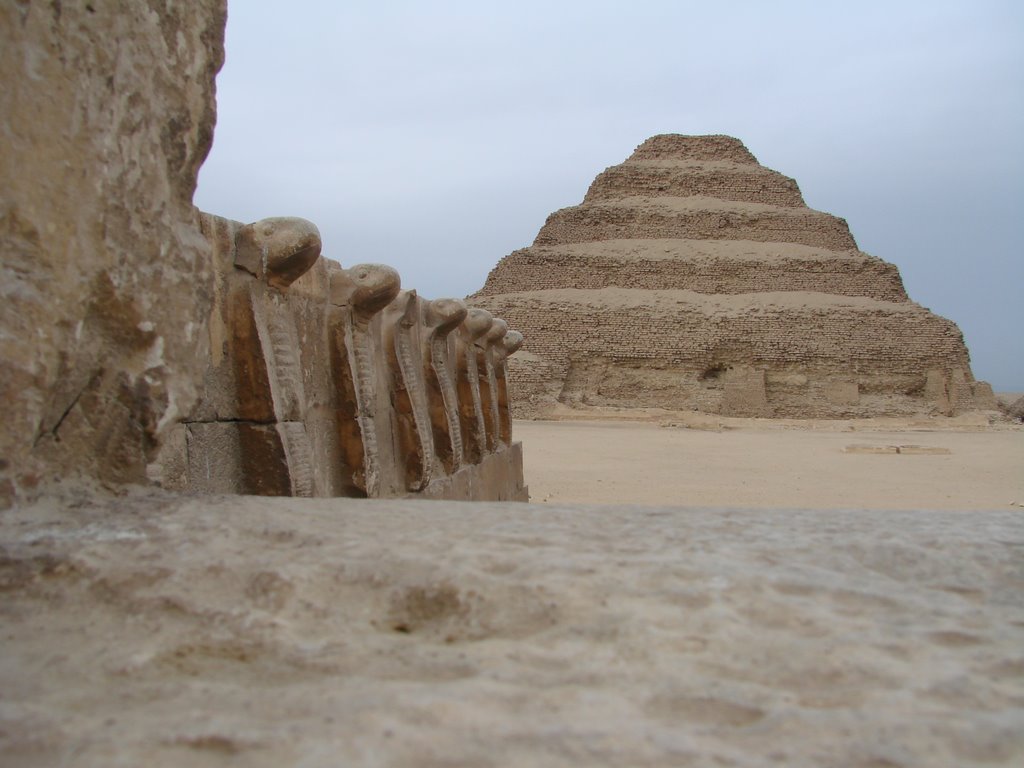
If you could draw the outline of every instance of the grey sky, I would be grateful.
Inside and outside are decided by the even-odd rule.
[[[397,267],[406,285],[429,297],[462,296],[477,289],[500,256],[530,244],[549,212],[579,202],[596,173],[625,159],[642,140],[656,133],[722,133],[740,137],[763,164],[797,179],[809,206],[847,218],[861,249],[898,265],[911,298],[958,323],[971,351],[975,375],[1003,390],[1024,391],[1022,218],[1024,211],[1024,5],[1013,0],[948,2],[670,2],[666,1],[362,2],[232,0],[229,9],[226,64],[218,78],[218,120],[213,151],[202,169],[196,203],[205,210],[247,221],[273,215],[300,215],[318,223],[327,255],[347,265],[376,260]]]

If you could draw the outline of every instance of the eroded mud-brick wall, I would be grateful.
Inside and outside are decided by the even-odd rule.
[[[471,300],[507,318],[527,336],[523,351],[510,367],[514,402],[521,416],[544,415],[559,406],[658,407],[750,416],[813,417],[944,414],[995,407],[989,386],[972,378],[967,350],[957,326],[908,300],[897,267],[858,250],[845,220],[807,208],[795,181],[760,165],[742,143],[732,137],[661,135],[644,142],[627,161],[598,175],[580,205],[552,213],[531,246],[503,258]]]

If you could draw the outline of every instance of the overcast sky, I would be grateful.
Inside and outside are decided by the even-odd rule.
[[[500,257],[530,244],[549,213],[579,203],[596,173],[625,159],[642,140],[657,133],[723,133],[741,138],[762,164],[796,178],[809,206],[846,218],[861,249],[898,265],[911,298],[959,324],[971,352],[975,375],[1003,391],[1024,391],[1024,225],[1024,3],[965,0],[961,2],[786,2],[590,1],[444,2],[230,0],[226,63],[217,80],[218,119],[213,150],[202,170],[195,203],[205,210],[244,221],[281,214],[314,220],[324,237],[324,254],[349,266],[361,262],[387,262],[398,269],[405,285],[428,297],[462,296],[477,290]]]

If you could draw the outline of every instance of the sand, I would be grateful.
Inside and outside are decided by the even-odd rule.
[[[654,413],[648,422],[622,421],[517,421],[514,434],[524,443],[525,471],[534,502],[815,508],[820,509],[1007,509],[1024,507],[1024,428],[1007,425],[994,428],[975,415],[952,420],[777,421],[712,417],[698,414],[667,416]]]

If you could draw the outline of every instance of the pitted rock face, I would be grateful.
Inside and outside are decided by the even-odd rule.
[[[294,217],[271,217],[241,227],[236,236],[236,265],[256,275],[265,274],[268,282],[278,288],[284,289],[310,269],[321,254],[321,237],[316,225],[305,219]]]
[[[485,335],[491,327],[494,318],[492,314],[486,310],[474,307],[468,310],[467,315],[462,325],[471,340],[475,340]]]
[[[434,328],[436,333],[445,334],[450,332],[466,319],[468,309],[465,302],[459,299],[446,298],[432,300],[427,307],[427,323]]]

